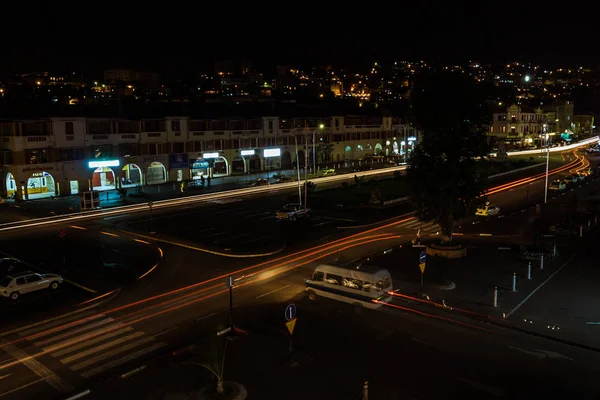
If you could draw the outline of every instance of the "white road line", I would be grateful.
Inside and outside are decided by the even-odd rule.
[[[17,388],[11,390],[0,394],[0,398],[26,388],[33,385],[41,382],[45,380],[42,378],[41,378],[37,380],[21,386]]]
[[[178,329],[178,327],[173,327],[175,328],[172,328],[168,330],[164,331],[154,335],[152,336],[155,338],[162,335],[169,333]]]
[[[115,320],[111,318],[106,318],[106,319],[93,323],[74,330],[70,330],[60,335],[54,336],[47,339],[39,341],[34,341],[35,346],[43,347],[50,343],[55,342],[70,336],[98,327],[98,326],[107,324]],[[119,322],[111,326],[123,326]]]
[[[331,223],[333,221],[327,221],[317,224],[316,224],[311,227],[316,227]]]
[[[72,392],[75,388],[70,383],[64,380],[38,361],[32,356],[8,342],[1,340],[0,343],[1,347],[12,357],[21,363],[53,387],[60,392],[65,393]]]
[[[255,242],[261,240],[268,239],[271,237],[258,237],[260,238],[256,238],[250,241],[245,242],[246,244]]]
[[[50,354],[51,356],[57,358],[69,353],[73,352],[78,350],[95,344],[130,331],[134,329],[130,326],[100,336],[68,347],[61,350]],[[44,351],[48,351],[56,346],[43,348]]]
[[[109,348],[114,347],[122,343],[128,342],[146,334],[144,332],[138,331],[130,335],[124,336],[117,339],[89,349],[75,354],[71,356],[64,358],[59,361],[64,364],[68,364],[72,362],[95,353],[101,352]]]
[[[542,287],[552,278],[559,272],[567,265],[571,262],[576,255],[577,254],[574,254],[558,269],[547,278],[537,287],[524,299],[515,307],[507,314],[505,318],[507,318],[516,311],[531,297]]]
[[[12,373],[5,375],[0,377],[0,380],[4,379],[12,375]]]
[[[291,285],[287,284],[289,285],[284,286],[266,293],[260,295],[255,298],[258,299],[266,296],[277,292],[285,289],[291,286]]]
[[[146,337],[113,350],[106,352],[94,357],[86,359],[86,360],[74,365],[70,366],[70,368],[77,371],[104,360],[117,355],[121,353],[126,352],[134,348],[150,342],[155,339],[147,335]]]
[[[216,312],[212,313],[202,317],[196,319],[197,322],[201,321],[201,320],[209,318],[220,313],[221,312]]]
[[[165,343],[157,343],[152,346],[140,350],[134,353],[131,353],[119,359],[114,360],[108,363],[95,368],[81,374],[84,378],[88,378],[102,372],[140,357],[144,355],[157,350],[165,346]]]
[[[93,311],[86,312],[76,311],[62,316],[53,318],[37,323],[10,331],[3,334],[1,336],[17,333],[22,337],[28,336],[44,331],[48,330],[57,326],[70,323],[80,318],[79,324],[73,324],[72,326],[87,322],[105,316],[101,314],[95,314],[95,317]],[[68,316],[70,318],[64,318]],[[36,337],[42,337],[41,335]],[[92,306],[86,308],[91,308]]]

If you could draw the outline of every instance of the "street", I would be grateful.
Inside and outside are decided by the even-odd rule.
[[[440,228],[431,223],[420,223],[402,206],[382,210],[317,210],[309,221],[277,221],[274,213],[292,195],[277,190],[245,196],[216,196],[205,201],[124,214],[102,214],[84,219],[4,231],[0,252],[24,260],[36,271],[61,273],[67,280],[57,293],[35,293],[13,305],[3,298],[0,307],[9,317],[0,336],[0,398],[64,398],[80,390],[91,389],[90,398],[106,398],[110,392],[133,398],[146,398],[162,386],[177,392],[176,380],[207,383],[210,378],[187,368],[165,383],[155,377],[168,375],[165,365],[178,365],[188,356],[172,357],[170,353],[229,326],[227,277],[234,276],[234,323],[247,334],[232,342],[227,369],[232,378],[244,384],[255,398],[359,398],[364,380],[369,380],[372,398],[429,398],[470,396],[525,398],[554,396],[594,399],[597,394],[598,353],[479,320],[455,316],[443,309],[428,310],[395,297],[377,310],[364,310],[358,316],[350,305],[322,299],[312,302],[304,297],[304,282],[321,262],[348,264],[393,251],[394,261],[417,265],[410,243],[418,232],[424,242],[436,240]],[[595,314],[593,235],[585,246],[568,240],[561,244],[564,260],[575,257],[560,273],[561,279],[549,280],[508,319],[529,319],[540,325],[548,323],[566,327],[572,318],[587,326],[585,342],[593,343],[599,316]],[[456,240],[478,250],[471,258],[478,261],[502,246],[527,242],[536,216],[535,206],[544,200],[544,179],[522,185],[504,189],[490,195],[490,201],[502,209],[499,216],[466,220],[456,230]],[[299,313],[294,342],[298,367],[285,366],[288,341],[284,329],[283,309],[289,303],[296,303]],[[147,364],[147,370],[125,381],[114,377]],[[398,273],[390,266],[395,289],[412,279]],[[584,193],[598,182],[571,185],[574,193]],[[549,193],[549,199],[558,205],[562,193]],[[467,280],[455,275],[458,289]],[[499,264],[513,262],[495,254]],[[285,382],[295,381],[293,392]],[[556,174],[561,177],[570,173],[567,169]],[[549,267],[559,269],[558,261]]]

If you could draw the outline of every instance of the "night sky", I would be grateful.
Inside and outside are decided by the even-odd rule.
[[[5,47],[0,68],[3,73],[26,70],[70,70],[97,71],[108,67],[127,66],[170,71],[194,70],[196,66],[209,65],[216,60],[251,60],[260,67],[268,68],[274,64],[369,64],[375,60],[382,62],[401,59],[421,59],[457,62],[473,59],[482,61],[501,62],[517,59],[561,65],[600,64],[597,51],[599,34],[595,27],[598,17],[584,8],[577,8],[571,1],[562,19],[561,11],[545,2],[535,6],[490,2],[471,6],[466,2],[444,2],[423,1],[382,3],[370,9],[354,9],[355,5],[365,7],[369,3],[347,3],[341,8],[311,10],[300,12],[291,4],[280,3],[276,10],[257,4],[250,10],[236,9],[235,2],[207,6],[202,2],[139,3],[135,8],[111,1],[90,3],[66,8],[60,5],[33,7],[27,14],[27,25],[6,18],[2,27]]]

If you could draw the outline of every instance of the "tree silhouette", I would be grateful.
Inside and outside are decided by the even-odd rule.
[[[413,121],[420,130],[422,137],[409,162],[408,179],[411,189],[411,198],[417,209],[417,217],[424,222],[432,221],[440,224],[442,235],[442,243],[450,243],[455,222],[473,213],[479,196],[484,188],[484,182],[477,179],[476,166],[476,158],[486,156],[488,149],[486,134],[488,127],[488,114],[484,96],[481,90],[469,76],[463,73],[433,68],[420,73],[411,92],[411,109]]]

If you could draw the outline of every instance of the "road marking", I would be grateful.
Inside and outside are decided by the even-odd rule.
[[[70,330],[65,333],[58,335],[39,341],[34,341],[35,346],[43,347],[50,343],[61,340],[68,337],[97,327],[103,325],[113,322],[115,320],[109,317],[88,325],[84,325],[84,326],[74,330]],[[35,336],[40,337],[47,336],[56,332],[45,331]],[[116,323],[109,326],[117,326],[121,327],[124,325],[119,322]]]
[[[150,243],[146,241],[138,239],[132,239],[135,241],[140,243],[149,245]]]
[[[327,221],[317,224],[313,225],[313,227],[316,227],[331,223],[331,221]]]
[[[337,218],[324,216],[318,215],[319,218],[334,220],[338,221],[349,222],[355,222],[355,220],[349,219]]]
[[[5,375],[0,377],[0,380],[4,379],[12,375],[12,373]]]
[[[89,310],[95,306],[92,305],[69,313],[41,321],[9,331],[1,333],[0,337],[2,337],[13,334],[18,333],[20,337],[27,336],[33,333],[52,328],[59,325],[73,321],[75,319],[87,318],[95,313]],[[101,316],[99,313],[96,318]],[[73,316],[75,318],[67,318]]]
[[[451,234],[453,235],[451,236],[461,236],[465,235],[463,233],[456,232]]]
[[[488,236],[486,237],[492,236],[492,234],[486,233],[480,233],[479,236]]]
[[[64,355],[95,344],[130,331],[133,330],[133,327],[129,326],[124,328],[113,331],[82,342],[77,342],[73,345],[62,349],[51,354],[52,357],[56,358],[60,357]],[[54,345],[52,346],[43,348],[44,351],[49,351],[55,347]]]
[[[164,331],[154,335],[152,336],[155,338],[159,336],[163,335],[178,329],[178,327],[173,327],[175,328],[172,328],[168,330]]]
[[[291,286],[291,285],[287,284],[289,285],[284,286],[266,293],[260,295],[255,298],[258,299],[266,296],[277,292],[287,288]]]
[[[91,348],[60,360],[61,363],[66,364],[88,356],[93,354],[98,353],[115,346],[119,345],[128,341],[139,337],[145,335],[145,332],[138,331],[129,335],[121,337],[117,339]]]
[[[140,357],[144,355],[159,349],[166,345],[163,343],[157,343],[152,346],[136,351],[138,352],[131,353],[119,359],[114,360],[96,368],[90,370],[86,372],[81,374],[84,378],[88,378],[102,372],[135,359]]]
[[[159,263],[158,261],[155,265],[143,274],[136,279],[139,280],[140,280],[149,274],[155,269],[158,267]],[[161,252],[162,254],[162,251]]]
[[[82,231],[87,231],[87,228],[82,227],[73,225],[70,226],[70,227],[75,229],[84,230]]]
[[[262,237],[256,238],[250,241],[245,242],[246,244],[251,243],[262,240],[267,239],[271,238],[270,237],[270,236],[268,237]]]
[[[577,254],[573,254],[562,266],[549,276],[524,299],[515,307],[507,314],[505,318],[507,318],[516,311],[531,297],[542,287],[552,278],[573,260],[576,255]]]
[[[37,380],[21,386],[17,388],[11,390],[0,394],[0,397],[4,397],[5,396],[13,393],[26,388],[33,385],[43,381],[45,380],[42,378],[41,378]]]
[[[9,342],[2,340],[0,343],[5,351],[13,358],[21,363],[53,387],[60,392],[65,393],[72,392],[75,388],[70,383],[64,380],[34,358],[35,357],[28,354],[24,351],[18,348]]]
[[[113,233],[102,231],[100,233],[105,235],[114,237],[118,237],[118,235]]]
[[[223,233],[222,232],[218,232],[216,233],[215,233],[203,236],[200,236],[200,238],[207,238],[223,235]]]
[[[123,352],[127,352],[132,349],[139,346],[150,342],[154,340],[151,336],[147,336],[143,338],[136,341],[112,350],[101,354],[94,357],[89,358],[77,364],[70,366],[70,368],[76,371],[83,369],[89,366],[97,363],[119,354]]]
[[[82,285],[70,280],[64,279],[64,282],[66,282],[75,286],[81,289],[91,293],[94,294],[99,293],[95,290]]]
[[[196,319],[197,322],[201,321],[201,320],[209,318],[216,315],[220,313],[221,312],[215,312],[213,313],[212,313],[202,317]]]
[[[511,248],[509,247],[498,247],[498,250],[511,250]]]

